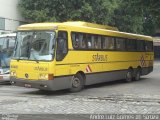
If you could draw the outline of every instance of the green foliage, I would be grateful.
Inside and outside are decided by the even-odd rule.
[[[139,33],[143,34],[143,21],[144,17],[143,19],[142,9],[138,7],[137,6],[135,1],[131,0],[122,0],[119,5],[119,9],[115,10],[115,15],[114,17],[115,21],[115,25],[118,26],[121,31],[133,32],[134,33]]]
[[[107,24],[118,27],[118,29],[122,31],[135,33],[142,34],[152,35],[154,32],[156,28],[156,26],[160,27],[160,12],[159,8],[160,4],[160,1],[156,0],[20,0],[19,7],[20,10],[25,19],[29,20],[33,22],[48,22],[52,21],[53,22],[74,21],[83,21],[96,23],[103,24]]]
[[[19,7],[23,16],[28,20],[30,20],[34,22],[55,21],[60,21],[60,22],[64,21],[75,20],[79,20],[83,21],[94,22],[102,24],[107,24],[112,21],[112,18],[114,11],[117,7],[118,6],[115,0],[94,0],[96,1],[90,0],[21,0],[19,4]]]
[[[116,27],[117,25],[120,30],[129,32],[138,33],[149,35],[153,35],[154,34],[156,29],[160,27],[160,20],[159,22],[160,16],[160,1],[156,0],[121,0],[121,2],[119,5],[119,9],[115,11]]]

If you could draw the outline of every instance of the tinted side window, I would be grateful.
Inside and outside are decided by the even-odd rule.
[[[108,49],[113,50],[115,47],[115,39],[112,37],[103,36],[102,39],[103,43],[102,47],[103,45],[103,49]]]
[[[87,47],[87,41],[86,34],[82,33],[80,33],[72,32],[71,34],[72,38],[73,48],[76,49],[86,49]]]
[[[113,37],[106,36],[94,34],[84,33],[76,32],[72,32],[71,34],[72,44],[74,49],[84,49],[88,50],[86,49],[91,50],[103,50],[101,49],[108,50],[115,50],[116,46],[115,47],[116,43],[115,38]],[[120,41],[116,42],[120,44],[119,48],[120,46],[119,50],[124,50],[125,48],[125,39],[122,39],[121,37]]]
[[[116,49],[119,50],[125,50],[125,39],[121,38],[116,38]]]
[[[101,36],[97,35],[92,35],[92,40],[94,44],[93,45],[93,49],[101,49]]]
[[[97,49],[101,49],[102,44],[102,40],[100,35],[90,34],[76,32],[72,32],[71,34],[72,40],[72,44],[74,49],[88,49],[92,50]]]
[[[150,51],[149,52],[153,51],[153,42],[149,41],[144,42],[146,43],[146,51]]]
[[[145,42],[142,40],[137,40],[137,51],[145,51]]]
[[[93,48],[92,35],[91,34],[87,34],[86,39],[87,37],[87,48],[89,49]]]
[[[71,35],[73,47],[74,48],[76,49],[80,47],[79,38],[79,34],[74,32],[71,34]]]
[[[80,48],[82,49],[86,49],[87,47],[87,38],[86,34],[82,33],[79,35],[81,36],[80,39],[81,37],[80,42]]]
[[[136,40],[132,39],[126,39],[126,49],[129,51],[136,51]]]

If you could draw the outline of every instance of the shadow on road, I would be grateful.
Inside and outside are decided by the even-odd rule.
[[[43,95],[52,96],[56,96],[67,95],[71,93],[67,90],[61,90],[53,91],[39,90],[35,90],[37,91],[32,91],[23,93],[23,94],[36,95]]]
[[[120,80],[108,82],[101,83],[92,85],[85,86],[84,92],[85,90],[86,89],[99,88],[107,86],[117,86],[122,84],[126,84],[124,85],[128,84],[137,83],[141,83],[147,80],[150,80],[147,78],[141,78],[139,81],[125,82],[125,80]],[[38,95],[53,96],[59,96],[63,95],[61,96],[72,94],[72,93],[68,91],[70,90],[63,90],[53,91],[39,90],[34,90],[36,91],[32,91],[23,93],[23,94],[34,95]]]
[[[142,78],[138,81],[126,82],[124,79],[113,81],[101,83],[96,84],[92,85],[85,86],[85,89],[97,88],[101,87],[110,86],[118,86],[122,84],[131,84],[137,82],[135,83],[141,82],[146,80],[150,80],[147,78]]]
[[[11,85],[10,81],[0,81],[0,86],[3,85]]]

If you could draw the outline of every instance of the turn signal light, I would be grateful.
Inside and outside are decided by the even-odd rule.
[[[54,74],[48,74],[48,80],[53,80],[54,78]]]
[[[41,73],[43,74],[39,74],[39,79],[42,80],[53,80],[54,79],[54,75],[52,74],[45,74]]]

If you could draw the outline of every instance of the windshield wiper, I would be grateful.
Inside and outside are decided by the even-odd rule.
[[[28,58],[27,57],[19,57],[18,59],[15,58],[18,62],[19,60],[27,60]],[[14,58],[13,59],[14,59]]]

